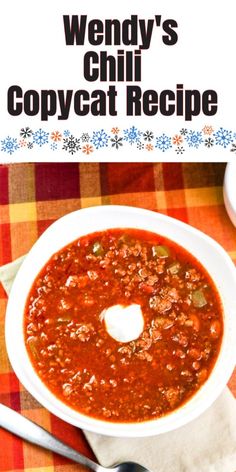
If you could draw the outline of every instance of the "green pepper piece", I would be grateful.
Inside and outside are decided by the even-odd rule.
[[[170,251],[168,247],[164,245],[156,245],[152,247],[152,251],[153,257],[166,258],[170,256]]]
[[[207,303],[207,301],[202,290],[200,289],[201,290],[197,290],[192,293],[192,300],[194,307],[200,308],[206,305]]]
[[[94,255],[97,256],[103,256],[104,252],[104,250],[101,244],[97,241],[93,244],[93,248],[92,250]]]

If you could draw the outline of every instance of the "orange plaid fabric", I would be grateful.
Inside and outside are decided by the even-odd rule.
[[[211,236],[223,246],[232,258],[236,262],[236,230],[230,221],[224,208],[222,188],[225,164],[178,163],[152,164],[148,163],[116,164],[80,163],[41,163],[39,164],[17,164],[0,166],[0,266],[26,253],[44,230],[56,219],[71,211],[89,206],[107,204],[120,204],[137,206],[160,212],[182,220],[198,228]],[[19,382],[12,370],[7,357],[4,338],[4,322],[7,296],[0,285],[0,401],[30,418],[89,457],[93,455],[81,431],[74,427],[65,423],[51,414],[35,401]],[[82,467],[51,453],[24,442],[6,431],[0,429],[0,472],[12,471],[17,472],[62,472],[83,471]],[[228,385],[236,396],[236,371]]]

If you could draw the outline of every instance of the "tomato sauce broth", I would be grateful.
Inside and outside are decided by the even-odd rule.
[[[221,301],[215,286],[209,275],[200,263],[184,249],[175,243],[157,234],[135,229],[111,229],[82,237],[62,249],[51,257],[34,281],[25,307],[24,322],[25,344],[33,367],[43,382],[54,395],[71,407],[86,415],[113,422],[139,422],[160,417],[178,408],[193,396],[210,375],[219,353],[223,332],[223,315]],[[125,306],[132,304],[141,305],[145,328],[138,339],[125,343],[117,342],[108,334],[101,313],[109,307],[118,304]]]

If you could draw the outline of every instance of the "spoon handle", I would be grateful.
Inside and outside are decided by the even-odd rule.
[[[75,462],[85,466],[96,472],[104,472],[106,469],[93,462],[55,437],[43,428],[20,414],[0,403],[0,426],[27,441],[59,454],[74,461]]]

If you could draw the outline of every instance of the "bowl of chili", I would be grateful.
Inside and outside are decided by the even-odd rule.
[[[124,437],[138,437],[155,435],[175,429],[194,419],[213,403],[227,383],[235,365],[236,303],[236,272],[232,261],[221,246],[202,232],[173,218],[147,210],[125,206],[101,206],[75,211],[59,219],[46,230],[29,252],[16,277],[8,302],[6,320],[6,344],[12,366],[23,385],[43,406],[62,419],[78,427],[101,434]]]

